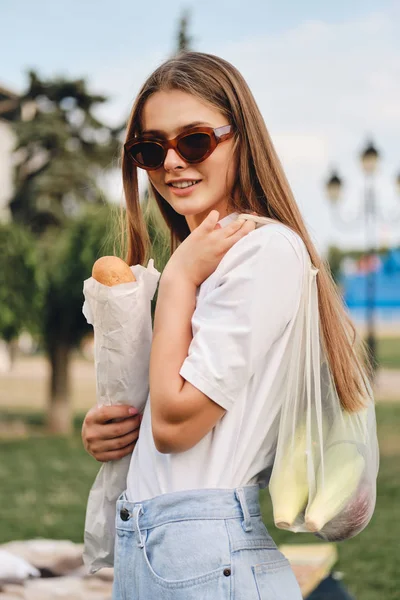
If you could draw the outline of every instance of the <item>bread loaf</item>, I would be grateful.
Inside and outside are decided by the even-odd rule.
[[[102,284],[110,287],[115,285],[137,281],[131,270],[125,261],[115,256],[103,256],[94,263],[92,271],[92,277]]]

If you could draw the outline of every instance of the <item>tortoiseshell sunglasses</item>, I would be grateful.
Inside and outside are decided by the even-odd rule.
[[[218,144],[228,139],[233,136],[233,129],[231,125],[226,125],[214,129],[210,127],[195,127],[180,134],[173,139],[169,140],[164,140],[156,138],[140,137],[132,139],[124,144],[124,150],[126,154],[130,156],[135,165],[146,170],[154,170],[160,168],[164,163],[167,153],[170,148],[174,149],[181,158],[186,162],[192,164],[203,162],[214,151]]]

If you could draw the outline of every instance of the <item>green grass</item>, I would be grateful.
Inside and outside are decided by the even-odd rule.
[[[75,417],[75,434],[69,440],[42,435],[43,414],[31,413],[24,416],[30,424],[32,434],[29,438],[0,440],[0,503],[1,509],[0,532],[0,543],[15,539],[28,539],[36,537],[47,537],[55,539],[69,539],[78,543],[82,542],[87,497],[100,465],[84,451],[80,436],[82,416]],[[399,485],[400,479],[400,404],[390,403],[377,406],[378,429],[381,449],[381,459],[376,510],[371,522],[364,532],[352,539],[338,545],[340,559],[335,568],[343,572],[345,584],[358,600],[394,600],[399,597],[400,577],[398,563],[398,554],[400,534],[400,521],[397,517],[400,503]],[[277,543],[318,543],[317,537],[307,534],[294,534],[276,529],[273,524],[268,490],[261,490],[260,497],[263,515],[266,524]],[[0,418],[11,420],[22,413],[4,415],[0,413]]]
[[[400,369],[400,338],[379,338],[377,343],[378,361],[379,365],[384,368],[393,369]]]
[[[0,441],[0,504],[2,517],[0,523],[0,543],[15,539],[27,539],[37,537],[46,537],[56,539],[69,539],[78,543],[82,542],[87,497],[91,486],[100,467],[99,463],[84,451],[80,435],[80,425],[81,419],[77,418],[75,434],[69,438],[61,438],[42,435],[36,427],[41,424],[41,415],[34,413],[27,416],[29,422],[34,425],[33,436],[25,439],[7,440]]]

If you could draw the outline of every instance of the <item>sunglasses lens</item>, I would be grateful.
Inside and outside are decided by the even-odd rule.
[[[154,142],[142,142],[134,145],[129,151],[132,156],[137,163],[142,166],[147,167],[153,168],[161,166],[163,162],[164,158],[164,151],[161,145]]]
[[[205,133],[193,133],[181,138],[178,144],[178,148],[183,157],[188,161],[194,161],[201,160],[205,155],[208,151],[210,147],[210,136]]]

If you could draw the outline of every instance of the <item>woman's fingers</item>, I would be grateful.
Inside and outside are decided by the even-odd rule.
[[[140,426],[141,420],[139,415],[130,417],[118,422],[105,424],[101,427],[102,437],[105,440],[123,437],[127,434]]]
[[[222,229],[221,234],[224,238],[228,238],[229,237],[236,232],[243,226],[244,222],[243,220],[236,219],[224,227]]]
[[[133,416],[128,414],[131,407],[127,405],[99,406],[96,405],[89,410],[84,420],[82,427],[82,439],[85,450],[97,460],[103,462],[120,458],[132,451],[138,439],[142,415],[137,414]]]
[[[121,419],[131,417],[132,415],[129,411],[133,409],[133,407],[129,405],[102,405],[93,408],[97,409],[93,411],[93,422],[100,424],[103,424],[115,419]],[[138,411],[135,412],[138,413]]]
[[[240,225],[236,225],[236,229],[231,230],[228,236],[224,240],[224,250],[227,250],[235,244],[239,240],[255,229],[257,225],[252,221],[246,220],[244,221],[239,221]]]
[[[235,234],[239,231],[241,231],[243,226],[247,224],[247,229],[244,231],[250,231],[255,229],[255,223],[250,220],[240,219],[236,219],[228,224],[226,227],[222,228],[223,237],[228,238]],[[251,223],[254,225],[249,230],[249,223]]]
[[[99,456],[107,456],[109,460],[113,460],[110,455],[115,452],[120,452],[127,448],[127,447],[135,444],[139,436],[140,430],[139,426],[133,430],[122,436],[116,438],[110,439],[106,439],[98,440],[92,444],[91,451],[97,460],[99,460]]]
[[[132,453],[137,442],[136,440],[124,448],[123,449],[106,452],[98,453],[100,454],[93,455],[96,460],[100,462],[107,462],[112,461],[119,460],[125,456]]]

